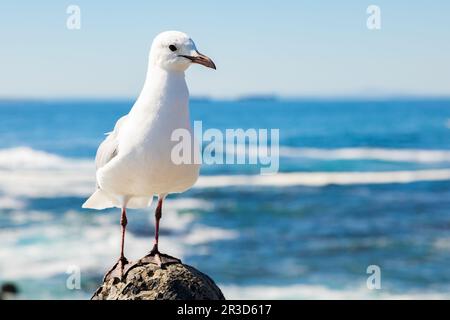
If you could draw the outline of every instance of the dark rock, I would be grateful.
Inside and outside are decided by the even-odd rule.
[[[135,264],[130,268],[127,269],[122,281],[116,277],[106,277],[103,284],[98,289],[91,299],[96,300],[225,300],[221,291],[211,278],[192,267],[179,262],[166,265],[162,268],[153,263]]]
[[[15,299],[19,292],[19,290],[17,286],[13,283],[5,283],[1,286],[0,291],[0,300],[2,300]]]

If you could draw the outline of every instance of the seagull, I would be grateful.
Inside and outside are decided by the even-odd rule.
[[[124,253],[124,246],[127,221],[126,208],[144,208],[150,206],[155,195],[158,199],[155,214],[155,233],[154,244],[149,256],[154,258],[153,262],[161,267],[164,258],[172,257],[160,254],[158,246],[160,218],[161,220],[163,202],[168,194],[184,192],[194,185],[198,178],[200,165],[194,162],[180,164],[172,160],[172,150],[176,142],[171,139],[174,130],[181,129],[187,130],[193,136],[190,124],[189,107],[189,93],[185,78],[185,71],[193,64],[199,64],[216,70],[215,62],[198,51],[194,42],[187,34],[177,31],[166,31],[156,36],[150,49],[147,75],[142,91],[128,114],[122,117],[117,121],[113,130],[99,146],[95,157],[97,189],[81,207],[100,210],[115,207],[121,209],[121,241],[120,258],[110,272],[119,267],[122,277],[124,268],[128,263]],[[195,144],[192,140],[193,149]]]

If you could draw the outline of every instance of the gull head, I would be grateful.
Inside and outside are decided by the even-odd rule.
[[[150,52],[150,63],[168,71],[185,71],[191,64],[199,64],[211,68],[216,69],[214,62],[208,57],[202,54],[198,51],[194,42],[187,34],[177,31],[167,31],[159,34],[153,41]]]

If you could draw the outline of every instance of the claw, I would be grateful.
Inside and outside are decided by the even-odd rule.
[[[161,253],[160,252],[156,250],[152,250],[149,254],[141,259],[140,262],[141,263],[145,264],[150,263],[154,264],[163,269],[168,265],[173,264],[181,263],[181,260],[177,258]]]
[[[119,278],[121,282],[122,281],[124,280],[124,275],[125,275],[128,268],[130,268],[126,266],[130,263],[129,262],[125,257],[121,257],[116,263],[106,274],[104,278],[104,282],[110,279],[111,278]]]
[[[153,261],[152,262],[156,264],[161,268],[163,264],[161,259],[161,255],[158,249],[158,246],[155,244],[153,248],[149,254],[148,257],[153,257]]]
[[[161,269],[162,267],[162,262],[161,257],[159,252],[158,252],[154,254],[155,262]]]
[[[128,260],[124,257],[121,257],[119,260],[118,265],[119,263],[120,269],[120,274],[122,280],[124,274],[124,270],[125,266],[128,264]]]

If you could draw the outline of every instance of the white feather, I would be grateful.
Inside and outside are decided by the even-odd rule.
[[[154,195],[159,195],[182,192],[190,188],[197,180],[199,173],[199,164],[175,164],[171,158],[172,149],[179,142],[171,140],[172,132],[177,129],[185,129],[192,133],[188,108],[189,94],[185,79],[184,70],[190,66],[190,60],[183,58],[175,58],[172,52],[167,48],[169,43],[178,43],[179,54],[195,54],[196,50],[195,46],[190,38],[184,34],[176,32],[167,32],[157,37],[152,45],[147,76],[145,83],[140,95],[129,114],[119,120],[114,129],[107,137],[100,147],[97,156],[97,183],[99,188],[86,202],[82,207],[97,209],[101,209],[123,205],[119,199],[124,197],[128,199],[127,207],[139,208],[148,206]],[[193,160],[194,152],[198,152],[195,142],[191,140],[191,152]]]

